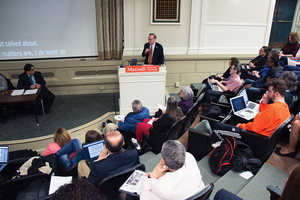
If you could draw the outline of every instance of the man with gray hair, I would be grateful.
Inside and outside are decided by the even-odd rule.
[[[132,108],[133,112],[128,113],[124,120],[119,121],[118,126],[120,130],[130,130],[135,133],[137,124],[143,121],[144,119],[149,118],[150,118],[149,111],[146,107],[143,107],[141,102],[138,100],[134,100],[132,103]]]
[[[162,157],[160,162],[157,165],[152,172],[147,173],[142,179],[143,186],[142,191],[140,197],[142,199],[185,199],[190,196],[202,190],[205,186],[202,180],[202,177],[196,161],[194,157],[190,153],[186,152],[184,147],[179,141],[175,140],[168,140],[163,144],[161,152]]]

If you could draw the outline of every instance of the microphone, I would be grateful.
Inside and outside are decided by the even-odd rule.
[[[124,68],[126,66],[122,65],[125,64],[123,63],[127,61],[128,62],[130,61],[126,60],[124,61],[123,61],[121,65],[120,64],[120,68]]]
[[[149,51],[145,54],[149,54],[150,49],[150,45],[151,44],[147,43],[145,49],[149,49]]]

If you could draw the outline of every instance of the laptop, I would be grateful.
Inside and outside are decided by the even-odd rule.
[[[9,147],[7,146],[0,146],[0,171],[2,171],[2,169],[6,166],[8,162],[9,152]]]
[[[100,140],[87,144],[83,145],[83,154],[87,164],[90,168],[91,169],[92,169],[94,162],[95,161],[96,161],[100,154],[100,153],[104,148],[104,140]]]
[[[247,89],[243,89],[240,93],[239,95],[243,96],[246,104],[246,107],[252,110],[254,110],[258,112],[259,112],[259,106],[260,104],[250,101],[249,102],[248,96],[246,90]]]
[[[259,111],[257,110],[253,110],[246,107],[246,105],[245,100],[243,96],[237,96],[232,98],[231,97],[230,101],[233,111],[235,115],[247,120],[250,120],[254,118]]]
[[[207,81],[212,90],[215,91],[223,92],[223,91],[218,85],[214,85],[210,83],[209,79],[208,77]]]

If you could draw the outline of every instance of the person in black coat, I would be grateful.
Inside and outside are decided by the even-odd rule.
[[[24,73],[20,74],[17,86],[18,89],[40,89],[41,87],[41,93],[40,91],[39,97],[43,98],[44,100],[44,104],[45,112],[48,113],[50,112],[50,109],[55,99],[55,95],[47,89],[46,84],[46,83],[40,72],[36,71],[35,70],[34,66],[31,64],[26,64],[24,67]]]
[[[156,42],[156,36],[154,33],[150,33],[148,37],[148,43],[145,43],[144,48],[142,54],[143,57],[145,57],[145,59],[144,63],[147,64],[160,65],[164,65],[164,54],[162,45]],[[150,54],[152,57],[153,58],[149,61]],[[151,50],[152,47],[152,56],[150,51]]]

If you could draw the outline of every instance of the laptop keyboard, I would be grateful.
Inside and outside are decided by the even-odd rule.
[[[212,85],[214,91],[215,90],[219,90],[219,87],[216,85]]]
[[[255,109],[253,108],[257,105],[251,102],[249,102],[248,108],[253,109]]]

